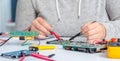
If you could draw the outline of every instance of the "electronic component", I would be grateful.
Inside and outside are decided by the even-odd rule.
[[[20,58],[20,60],[18,61],[23,61],[24,60],[26,56],[30,56],[38,58],[43,60],[50,61],[55,61],[49,58],[51,58],[51,57],[55,55],[56,54],[52,54],[48,56],[46,56],[36,53],[36,51],[22,50],[18,51],[16,51],[4,53],[1,54],[2,57],[11,58]]]
[[[90,44],[86,42],[76,41],[60,40],[62,41],[53,40],[55,41],[48,41],[47,44],[52,44],[63,45],[63,48],[67,50],[79,51],[89,53],[95,53],[100,52],[107,49],[107,48],[106,44]]]
[[[31,40],[35,38],[35,37],[39,35],[38,32],[32,31],[27,32],[29,31],[11,31],[10,34],[10,36],[15,37],[19,37],[20,40]]]
[[[120,38],[110,38],[112,39],[108,41],[107,49],[108,51],[108,58],[120,58]]]
[[[24,36],[20,36],[19,39],[20,40],[25,40],[25,37]]]
[[[69,44],[65,44],[64,43],[63,48],[67,50],[77,51],[89,53],[95,53],[102,52],[102,51],[107,49],[106,44],[90,44],[86,42],[73,42]]]
[[[9,32],[4,32],[6,33],[1,32],[0,35],[1,36],[5,35],[3,36],[7,35],[11,36],[6,40],[0,39],[0,46],[4,45],[7,41],[14,37],[19,37],[20,40],[28,40],[26,41],[30,40],[34,40],[37,35],[38,37],[39,33],[34,31],[28,31],[30,32],[26,31],[13,31]]]
[[[28,56],[32,53],[36,51],[23,50],[19,50],[21,51],[16,51],[4,53],[1,54],[2,57],[11,58],[18,58],[22,57],[22,54],[25,54],[25,56]]]
[[[43,50],[51,50],[55,49],[55,46],[51,45],[41,45],[37,46],[30,46],[29,49],[30,51],[34,51]]]

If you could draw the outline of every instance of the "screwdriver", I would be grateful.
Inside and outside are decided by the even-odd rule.
[[[83,35],[82,34],[82,32],[80,32],[70,38],[69,41],[73,40],[75,37]],[[91,24],[96,22],[97,21],[93,21],[92,23],[91,21]]]

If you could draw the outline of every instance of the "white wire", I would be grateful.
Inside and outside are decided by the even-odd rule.
[[[81,13],[81,1],[83,0],[79,0],[79,4],[78,11],[78,19],[80,17]]]
[[[60,14],[59,7],[58,0],[56,0],[56,7],[58,18],[59,21],[61,17]]]

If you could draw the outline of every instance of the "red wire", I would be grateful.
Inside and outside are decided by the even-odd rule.
[[[4,45],[7,41],[11,39],[13,37],[10,37],[6,40],[0,39],[0,46]]]
[[[22,54],[22,56],[19,61],[23,61],[25,58],[25,54]]]
[[[60,36],[53,31],[51,31],[51,34],[55,36],[58,40],[61,40]]]
[[[0,36],[5,36],[9,35],[9,33],[2,33]]]
[[[41,59],[48,61],[55,61],[45,56],[39,54],[31,53],[30,56],[35,57]]]
[[[1,42],[0,43],[1,44],[5,43],[6,41],[7,40],[0,39]]]

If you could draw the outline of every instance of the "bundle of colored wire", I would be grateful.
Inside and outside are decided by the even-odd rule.
[[[51,31],[51,34],[55,36],[58,40],[61,40],[60,36],[58,35],[53,31]]]
[[[29,40],[26,40],[20,44],[23,46],[25,46],[33,44],[27,41]]]

